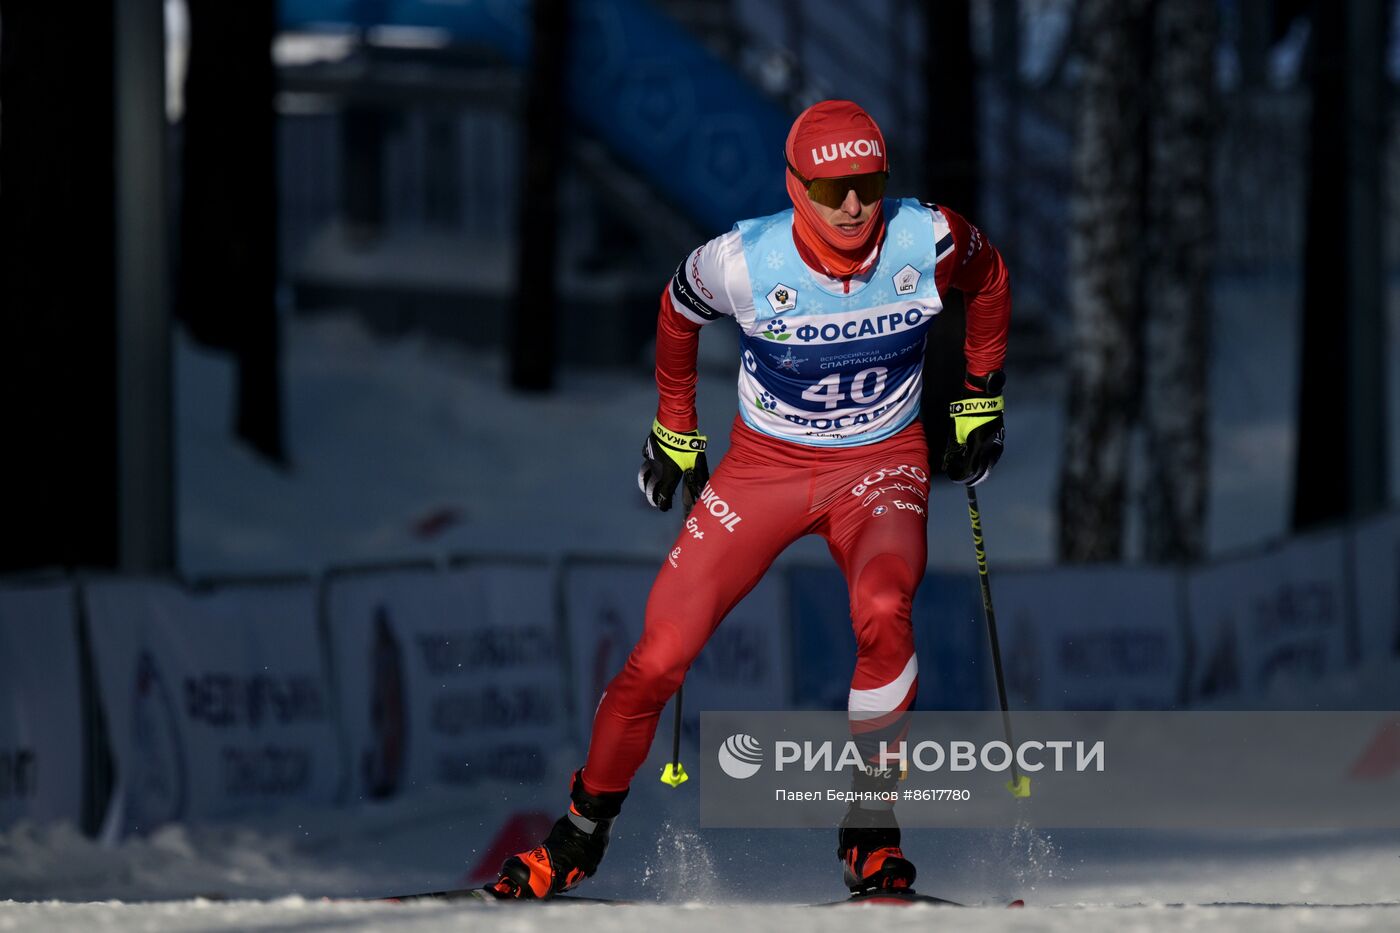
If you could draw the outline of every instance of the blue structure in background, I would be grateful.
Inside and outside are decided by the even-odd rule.
[[[971,575],[929,572],[924,579],[915,598],[912,615],[920,673],[919,691],[914,704],[918,709],[977,710],[998,709],[988,641],[977,582]],[[792,624],[795,701],[801,707],[844,710],[855,661],[855,642],[849,612],[849,597],[845,580],[837,568],[795,567],[787,571]]]
[[[785,207],[783,147],[790,118],[780,106],[765,97],[667,17],[640,0],[575,0],[567,87],[571,112],[579,126],[603,142],[618,159],[707,231],[716,234],[729,229],[736,220],[775,212]],[[521,0],[281,0],[280,27],[291,30],[342,30],[387,26],[435,28],[446,32],[454,43],[490,48],[509,64],[529,67],[529,2]]]

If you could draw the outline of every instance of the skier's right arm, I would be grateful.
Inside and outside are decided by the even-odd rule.
[[[687,513],[708,480],[708,468],[704,452],[706,438],[698,433],[695,408],[696,368],[700,325],[685,318],[675,311],[669,289],[661,295],[656,344],[656,379],[660,396],[656,417],[644,443],[642,464],[638,473],[638,485],[649,504],[662,511],[669,511],[677,485],[684,482],[683,505]]]
[[[658,387],[658,404],[656,419],[671,430],[685,432],[697,430],[696,398],[698,345],[701,325],[676,311],[671,295],[672,287],[668,286],[661,296],[657,322],[655,379]]]
[[[702,326],[734,311],[728,299],[724,262],[738,235],[730,234],[713,240],[686,256],[661,295],[657,326],[655,375],[659,396],[656,418],[643,446],[643,463],[638,474],[638,486],[649,503],[662,511],[669,510],[677,486],[684,482],[683,505],[688,512],[709,478],[704,452],[706,436],[699,434],[695,404],[699,334]]]

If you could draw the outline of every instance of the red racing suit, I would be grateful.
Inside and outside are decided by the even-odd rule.
[[[921,331],[904,328],[905,343],[878,357],[889,365],[862,369],[851,383],[827,374],[816,389],[780,384],[752,399],[754,379],[763,379],[762,351],[783,341],[784,357],[770,357],[785,370],[820,352],[822,334],[863,336],[863,329],[915,319],[898,310],[871,324],[848,311],[783,318],[781,314],[814,298],[829,305],[885,277],[906,303],[915,299],[917,262],[893,271],[883,260],[864,275],[838,281],[807,265],[779,273],[794,282],[765,292],[770,280],[751,272],[756,256],[766,256],[768,265],[784,270],[785,257],[753,252],[753,237],[761,231],[744,223],[689,255],[662,296],[657,331],[658,421],[675,432],[696,431],[695,392],[699,329],[711,320],[733,315],[746,336],[740,405],[752,405],[731,427],[731,444],[657,575],[647,603],[643,635],[599,700],[582,780],[588,793],[624,791],[649,752],[662,710],[715,628],[793,541],[809,533],[822,536],[847,582],[858,655],[847,704],[854,731],[879,728],[909,709],[919,685],[911,619],[912,600],[925,571],[929,456],[917,411],[924,338]],[[945,289],[958,287],[967,297],[966,355],[968,372],[981,376],[1003,365],[1010,311],[1010,287],[1004,261],[976,228],[945,207],[886,201],[886,217],[911,216],[933,232],[925,245],[898,227],[897,247],[923,255],[931,284],[920,293],[927,318],[938,312]],[[870,401],[867,409],[840,409],[840,418],[819,421],[796,414],[806,398],[815,412],[831,399]],[[761,222],[790,223],[790,210]],[[888,394],[876,399],[874,387],[888,380]]]

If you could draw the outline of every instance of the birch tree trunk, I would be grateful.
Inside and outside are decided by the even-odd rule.
[[[1151,91],[1153,104],[1149,120],[1148,221],[1151,248],[1145,269],[1146,295],[1143,422],[1146,456],[1143,508],[1144,556],[1150,562],[1185,562],[1204,555],[1209,462],[1207,420],[1208,344],[1213,220],[1213,154],[1216,117],[1214,58],[1218,33],[1216,0],[1172,0],[1157,4],[1154,20]]]
[[[1130,428],[1136,413],[1139,379],[1138,329],[1143,196],[1142,134],[1143,128],[1146,0],[1083,0],[1080,23],[1084,49],[1073,172],[1074,188],[1071,204],[1070,297],[1073,332],[1070,354],[1070,394],[1058,495],[1058,548],[1061,561],[1116,561],[1122,556],[1125,497]]]

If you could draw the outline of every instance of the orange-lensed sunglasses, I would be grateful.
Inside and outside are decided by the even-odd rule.
[[[873,203],[883,197],[889,175],[886,171],[808,180],[789,162],[787,167],[806,189],[811,200],[831,209],[839,208],[844,201],[848,192],[854,190],[859,200],[865,204]]]

